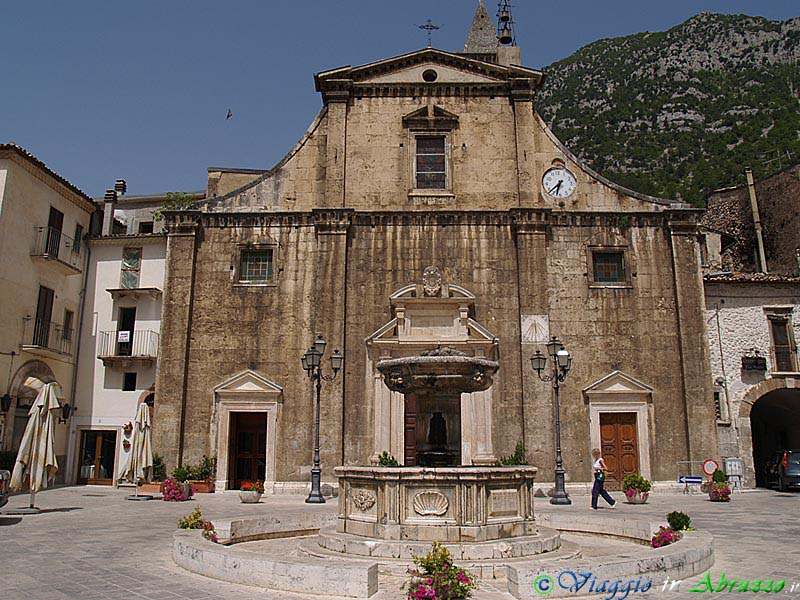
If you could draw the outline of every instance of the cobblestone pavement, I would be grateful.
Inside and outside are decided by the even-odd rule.
[[[198,495],[191,503],[125,502],[128,491],[97,487],[71,487],[45,491],[37,496],[37,505],[45,510],[42,514],[22,517],[0,516],[0,600],[51,600],[150,599],[155,600],[236,598],[242,600],[296,600],[303,597],[221,582],[185,572],[171,561],[171,536],[178,519],[199,503],[208,519],[261,514],[286,514],[300,510],[335,511],[335,501],[322,506],[305,505],[301,496],[267,496],[259,505],[242,505],[235,494]],[[597,513],[616,518],[632,516],[661,521],[670,510],[681,510],[691,515],[695,526],[715,535],[716,565],[709,571],[715,584],[723,572],[728,579],[786,579],[786,588],[775,597],[800,600],[800,585],[792,592],[792,584],[800,582],[800,495],[761,490],[734,495],[731,504],[710,503],[705,496],[684,496],[680,494],[655,494],[645,506],[618,504],[616,510],[604,509]],[[657,581],[650,592],[639,597],[682,599],[699,597],[687,591],[700,579],[696,577],[679,585],[679,592],[662,592],[662,581]],[[589,512],[587,496],[573,496],[574,506],[556,508],[537,498],[536,510]],[[483,600],[509,600],[511,596],[486,581],[474,597]],[[9,507],[26,506],[28,496],[12,497]],[[401,593],[380,593],[381,600],[401,598]],[[717,598],[729,594],[706,594]],[[736,597],[755,595],[736,593]]]

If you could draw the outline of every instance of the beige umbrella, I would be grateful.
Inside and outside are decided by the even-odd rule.
[[[153,465],[153,457],[151,439],[151,426],[149,406],[143,402],[138,407],[134,423],[134,429],[130,452],[123,476],[128,480],[136,484],[136,492],[134,496],[127,496],[128,500],[150,500],[153,496],[138,496],[139,481],[148,481],[152,475]]]
[[[49,382],[42,387],[29,411],[29,419],[25,429],[13,471],[10,485],[12,489],[21,490],[27,485],[30,491],[30,508],[25,512],[39,512],[35,506],[35,495],[38,491],[47,487],[48,480],[55,476],[58,468],[54,447],[54,412],[61,408],[57,398],[58,384]]]

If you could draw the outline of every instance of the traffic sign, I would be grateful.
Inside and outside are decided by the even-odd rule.
[[[716,470],[720,468],[719,464],[716,460],[712,459],[708,459],[703,462],[702,469],[707,476],[711,477]]]
[[[688,485],[700,485],[704,482],[702,476],[680,475],[677,483]]]

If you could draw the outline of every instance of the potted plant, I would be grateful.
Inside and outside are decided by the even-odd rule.
[[[219,542],[218,536],[213,523],[204,519],[201,508],[198,504],[193,512],[179,519],[178,523],[179,529],[203,529],[203,538],[215,543]]]
[[[243,482],[240,488],[239,495],[241,503],[258,503],[265,490],[264,487],[263,482]]]
[[[188,481],[192,486],[195,493],[213,493],[215,489],[214,479],[216,472],[216,457],[210,458],[204,455],[201,460],[196,466],[190,465],[187,468],[189,473],[189,477]]]
[[[424,557],[413,555],[414,568],[408,568],[409,579],[403,584],[402,589],[406,592],[408,600],[414,600],[422,598],[449,600],[460,600],[469,598],[477,584],[474,576],[464,569],[457,567],[453,564],[451,555],[447,548],[434,541],[431,551]]]
[[[154,452],[153,457],[152,482],[144,482],[140,483],[139,490],[140,492],[151,493],[163,493],[163,483],[166,478],[166,467],[161,456]]]
[[[186,466],[179,466],[174,469],[172,473],[172,479],[183,487],[183,494],[187,500],[189,498],[193,495],[194,490],[189,482],[191,475],[189,468]],[[170,480],[165,480],[165,494],[166,492],[166,482]]]
[[[188,483],[182,482],[174,478],[167,478],[163,484],[163,501],[174,501],[178,502],[188,500],[192,497],[192,488]]]
[[[731,491],[727,476],[725,474],[721,469],[716,469],[712,476],[712,481],[709,490],[709,497],[712,502],[729,502],[731,498]]]
[[[644,478],[639,473],[629,473],[623,479],[623,489],[626,497],[626,501],[631,504],[643,504],[647,502],[652,485],[651,481]]]
[[[398,462],[393,455],[386,451],[383,451],[378,458],[378,465],[385,467],[398,467],[399,463]]]

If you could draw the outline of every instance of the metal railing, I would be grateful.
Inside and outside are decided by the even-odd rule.
[[[63,354],[71,355],[73,346],[74,332],[73,328],[67,329],[62,325],[47,320],[29,318],[31,319],[24,319],[24,327],[23,346],[34,348],[46,349]]]
[[[83,264],[83,245],[81,240],[77,240],[52,227],[34,227],[34,241],[30,256],[43,257],[58,260],[78,270],[82,270]]]
[[[156,331],[150,330],[135,330],[131,331],[104,331],[99,333],[98,352],[98,357],[128,357],[157,358],[160,333]]]

